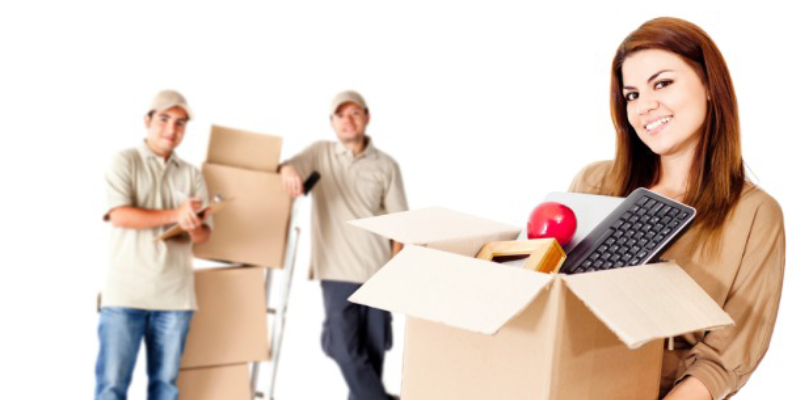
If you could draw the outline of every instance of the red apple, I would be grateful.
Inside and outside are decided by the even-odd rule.
[[[537,206],[532,212],[528,221],[527,234],[529,239],[546,238],[555,238],[562,247],[569,243],[573,236],[577,228],[577,219],[574,212],[568,207],[562,204],[555,202],[545,202]]]

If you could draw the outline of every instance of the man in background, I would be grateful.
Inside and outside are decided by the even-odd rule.
[[[302,182],[315,170],[322,176],[313,193],[311,276],[321,281],[325,312],[322,339],[322,350],[338,364],[350,391],[349,400],[383,400],[398,398],[387,393],[381,380],[385,353],[392,346],[391,314],[385,311],[351,303],[347,299],[353,293],[395,254],[402,249],[402,245],[349,225],[347,221],[403,211],[408,208],[399,166],[391,157],[376,148],[371,137],[366,135],[366,128],[370,120],[370,112],[362,96],[352,90],[335,95],[330,108],[330,121],[338,140],[316,142],[299,154],[282,164],[279,170],[285,190],[292,196],[302,195]]]
[[[192,243],[203,243],[210,237],[211,222],[206,213],[197,214],[208,200],[206,187],[201,173],[197,168],[178,158],[174,151],[182,141],[191,112],[184,97],[176,91],[163,91],[158,93],[144,119],[146,138],[140,145],[116,154],[106,176],[108,203],[104,219],[112,223],[111,258],[101,299],[99,330],[100,348],[96,366],[96,400],[120,400],[126,398],[140,344],[144,340],[147,356],[148,400],[176,400],[179,393],[175,384],[192,314],[196,308],[192,264]],[[172,224],[178,224],[187,233],[175,239],[156,240],[157,236]]]

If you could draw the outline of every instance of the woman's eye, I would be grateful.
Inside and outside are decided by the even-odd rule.
[[[638,93],[636,92],[630,92],[624,95],[625,98],[628,102],[636,100],[637,97],[638,99]]]
[[[671,80],[661,80],[663,81],[658,81],[654,86],[655,89],[659,89],[668,86],[674,82]]]

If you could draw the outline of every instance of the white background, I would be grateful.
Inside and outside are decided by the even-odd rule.
[[[103,173],[113,152],[138,144],[144,134],[142,118],[152,96],[163,87],[183,91],[196,114],[178,154],[198,166],[204,158],[210,123],[284,136],[284,156],[292,155],[315,140],[334,138],[326,116],[329,99],[340,90],[355,88],[365,95],[374,117],[368,131],[377,145],[401,164],[411,208],[440,205],[522,226],[529,213],[548,191],[565,190],[575,173],[588,162],[613,157],[614,140],[608,105],[610,61],[619,42],[640,24],[656,16],[678,16],[698,24],[712,36],[726,57],[739,99],[744,157],[754,179],[783,205],[788,241],[783,303],[769,353],[738,399],[792,397],[800,348],[796,316],[800,307],[794,230],[798,223],[795,164],[797,149],[797,43],[800,33],[791,3],[749,2],[747,8],[726,2],[617,2],[545,4],[504,2],[260,2],[246,3],[53,1],[0,5],[0,110],[3,138],[1,158],[4,274],[1,280],[4,399],[91,398],[93,390],[97,316],[93,306],[107,254],[108,227],[100,221],[104,210]],[[319,286],[304,279],[310,249],[307,230],[302,241],[277,394],[278,399],[345,399],[345,387],[333,362],[324,357],[318,345],[322,316]],[[402,317],[396,316],[397,347],[388,358],[385,380],[391,392],[400,391]],[[139,367],[130,397],[144,399],[145,379]]]

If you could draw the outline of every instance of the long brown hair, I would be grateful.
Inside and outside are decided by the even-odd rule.
[[[745,176],[740,143],[740,131],[737,102],[731,78],[722,54],[708,35],[698,26],[678,18],[658,18],[646,22],[625,38],[618,48],[612,64],[611,85],[611,113],[617,136],[616,154],[606,190],[615,196],[626,196],[639,187],[649,187],[657,183],[660,177],[660,156],[651,151],[639,138],[627,118],[626,102],[622,90],[622,65],[628,56],[640,50],[657,49],[668,51],[680,56],[700,77],[708,92],[709,100],[705,120],[701,128],[701,138],[694,157],[687,191],[682,201],[697,209],[696,223],[700,230],[700,237],[708,239],[717,238],[727,217],[740,198],[745,182]]]

